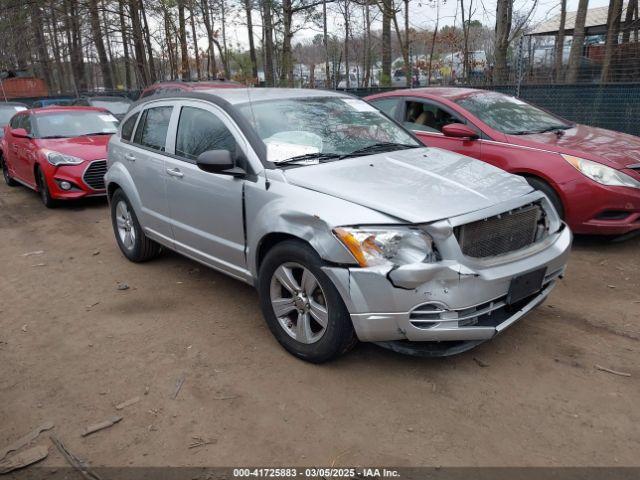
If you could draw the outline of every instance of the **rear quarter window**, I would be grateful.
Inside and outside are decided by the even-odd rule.
[[[399,100],[395,98],[387,98],[383,99],[379,99],[370,101],[371,104],[392,118],[395,118],[397,110],[399,104]]]
[[[123,140],[130,141],[132,137],[136,121],[139,117],[139,113],[135,113],[137,114],[133,115],[124,122],[121,129],[121,137]]]

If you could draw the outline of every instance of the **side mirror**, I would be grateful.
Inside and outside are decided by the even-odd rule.
[[[16,129],[11,129],[11,133],[14,137],[23,138],[30,138],[30,136],[24,128],[14,128]]]
[[[472,129],[468,126],[464,124],[458,123],[454,123],[446,125],[442,128],[442,133],[446,136],[456,138],[466,138],[472,140],[479,138],[479,136],[476,131]]]
[[[236,167],[230,152],[227,150],[209,150],[200,154],[197,158],[196,163],[201,170],[212,173],[230,175],[236,177],[244,176],[246,172],[242,168]]]

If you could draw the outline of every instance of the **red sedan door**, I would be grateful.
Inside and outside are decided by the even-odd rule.
[[[442,133],[442,128],[446,125],[453,123],[463,123],[475,130],[479,137],[482,137],[482,132],[452,109],[431,100],[417,97],[403,96],[398,99],[400,102],[396,107],[395,113],[396,117],[406,128],[411,130],[425,145],[441,148],[479,159],[481,159],[482,154],[481,141],[464,138],[458,138],[446,136]],[[373,105],[382,100],[388,100],[388,98],[372,100]]]
[[[23,181],[35,187],[34,166],[37,152],[37,148],[32,138],[20,138],[13,136],[13,143],[16,145],[14,159],[14,167],[16,170],[16,176]],[[28,114],[23,114],[17,128],[23,128],[29,136],[33,133],[32,122],[32,117]]]

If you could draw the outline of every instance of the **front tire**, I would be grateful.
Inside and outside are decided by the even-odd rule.
[[[283,347],[298,358],[314,363],[322,363],[333,359],[345,353],[353,347],[357,341],[348,311],[339,293],[331,281],[322,270],[322,261],[316,252],[308,245],[300,241],[288,240],[273,247],[267,254],[260,268],[258,282],[258,288],[262,312],[272,333]]]
[[[14,187],[18,185],[18,184],[10,175],[6,162],[1,154],[0,155],[0,162],[2,169],[3,177],[6,184],[10,187]]]
[[[46,208],[54,208],[57,206],[57,202],[52,197],[50,193],[44,172],[39,168],[37,168],[36,175],[38,192],[42,202]]]
[[[160,252],[161,248],[158,244],[150,239],[146,236],[128,199],[122,190],[119,189],[114,192],[110,202],[112,223],[115,236],[119,247],[124,256],[131,261],[136,263],[148,261],[158,256]]]

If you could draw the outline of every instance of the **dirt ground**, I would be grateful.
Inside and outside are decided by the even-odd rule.
[[[293,358],[278,345],[263,322],[254,289],[172,253],[142,266],[130,263],[117,250],[105,201],[91,201],[47,211],[32,191],[0,185],[0,448],[49,420],[56,424],[52,431],[74,453],[96,466],[183,466],[312,465],[393,466],[640,465],[640,238],[616,244],[578,237],[567,274],[545,305],[497,338],[453,359],[425,359],[403,356],[366,343],[336,362],[316,367]],[[84,438],[79,435],[84,427],[117,414],[125,417],[119,424]],[[52,447],[42,466],[64,466],[64,458]],[[118,412],[113,406],[137,395],[140,401]],[[595,369],[596,364],[632,375],[620,376]],[[175,400],[171,398],[181,374],[185,381]],[[195,436],[212,443],[190,449]],[[49,444],[47,432],[36,443]],[[130,289],[117,289],[124,282]]]

